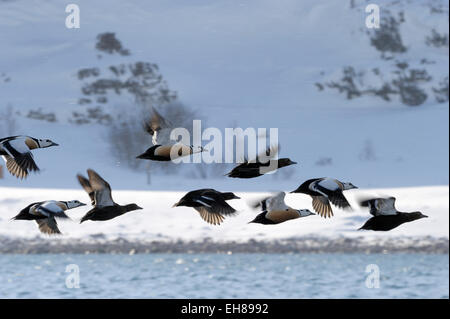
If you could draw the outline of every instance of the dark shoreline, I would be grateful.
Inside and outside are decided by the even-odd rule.
[[[312,237],[303,237],[264,241],[250,240],[246,242],[216,242],[209,238],[198,241],[166,241],[156,240],[148,241],[130,240],[122,238],[111,240],[100,239],[77,240],[71,239],[55,240],[51,241],[45,238],[28,239],[6,238],[0,236],[0,254],[128,254],[171,253],[307,253],[412,253],[449,254],[449,238],[416,237],[388,238],[382,241],[378,240],[366,241],[360,238],[348,238],[342,237],[334,238]]]

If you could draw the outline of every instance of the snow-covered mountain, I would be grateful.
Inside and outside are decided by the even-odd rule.
[[[448,102],[438,103],[433,91],[448,74],[448,4],[444,1],[384,1],[380,3],[381,18],[394,17],[406,51],[384,55],[371,43],[375,31],[365,27],[367,1],[188,1],[79,1],[81,24],[79,29],[66,29],[65,3],[56,0],[42,1],[0,1],[0,113],[13,109],[15,125],[11,125],[11,118],[1,121],[0,136],[15,133],[50,138],[60,143],[61,147],[35,151],[35,158],[43,172],[20,182],[8,174],[0,182],[0,186],[52,188],[78,188],[74,175],[90,167],[97,169],[117,189],[186,190],[200,185],[234,190],[264,191],[296,188],[301,181],[311,177],[330,176],[351,181],[361,187],[389,187],[435,185],[448,185],[449,141]],[[208,120],[206,125],[219,128],[232,127],[278,128],[282,157],[288,157],[300,163],[279,177],[268,176],[246,181],[221,178],[194,181],[188,171],[195,170],[194,164],[186,165],[180,177],[154,172],[150,187],[144,173],[130,170],[113,155],[107,137],[107,126],[93,123],[81,125],[70,123],[74,112],[86,112],[87,105],[79,105],[84,81],[79,79],[79,70],[98,67],[103,73],[112,65],[133,63],[138,61],[156,63],[170,90],[176,91],[179,100]],[[344,67],[351,66],[356,71],[355,84],[361,91],[396,79],[397,63],[408,63],[408,69],[426,70],[431,79],[417,84],[427,95],[425,102],[415,107],[405,105],[395,93],[388,102],[373,94],[350,99],[325,84],[341,81]],[[131,55],[101,53],[95,48],[97,34],[112,31]],[[115,115],[128,113],[126,106],[135,103],[131,95],[112,93],[103,109]],[[27,118],[31,109],[55,115],[55,122]],[[430,45],[433,32],[447,36],[447,45]]]

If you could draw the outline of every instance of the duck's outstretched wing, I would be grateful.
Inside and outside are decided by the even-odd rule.
[[[111,193],[111,188],[108,182],[107,182],[97,173],[93,169],[88,169],[89,182],[94,192],[95,206],[97,207],[114,206],[115,204],[112,198]]]
[[[285,192],[280,192],[278,193],[266,200],[267,208],[268,211],[275,211],[284,210],[288,209],[288,207],[285,203]]]
[[[50,217],[48,218],[35,220],[38,225],[40,232],[46,234],[50,235],[61,234],[61,233],[59,229],[55,218],[54,217]]]
[[[370,212],[373,216],[386,215],[394,215],[398,214],[397,209],[396,211],[395,204],[396,198],[394,197],[390,197],[386,198],[374,198],[362,200],[360,200],[359,204],[363,207],[368,207],[370,211]]]
[[[42,215],[43,216],[50,217],[65,218],[67,219],[70,218],[66,215],[64,210],[54,201],[47,201],[43,203],[36,206],[35,211]]]
[[[34,160],[32,155],[30,151],[24,151],[23,153],[17,150],[11,145],[9,141],[7,141],[2,143],[2,149],[8,154],[2,155],[2,156],[6,163],[6,166],[9,172],[16,177],[22,179],[27,177],[29,172],[33,171],[37,172],[39,169]]]
[[[347,200],[343,194],[341,187],[336,181],[332,179],[327,178],[317,182],[313,185],[313,189],[324,195],[328,198],[331,203],[340,208],[345,209],[351,209],[351,207]]]
[[[80,184],[83,188],[88,194],[91,200],[91,203],[94,207],[95,203],[95,193],[88,179],[87,179],[83,176],[79,174],[78,173],[77,178]]]
[[[333,216],[333,212],[329,201],[327,197],[323,196],[312,196],[312,205],[314,210],[322,217],[326,218],[330,218]]]
[[[160,130],[171,126],[171,123],[167,120],[153,107],[152,108],[152,114],[149,119],[144,122],[144,127],[145,131],[151,135],[153,144],[156,145],[158,144],[157,137],[157,135]]]
[[[194,209],[198,211],[200,215],[200,217],[208,223],[214,225],[220,225],[223,221],[226,218],[221,214],[216,212],[212,212],[205,207],[194,207]]]
[[[196,203],[200,206],[194,207],[200,214],[200,215],[205,221],[214,225],[218,225],[224,220],[224,216],[230,216],[236,214],[236,210],[227,203],[224,198],[222,194],[216,191],[212,190],[206,190],[199,194],[192,199]]]

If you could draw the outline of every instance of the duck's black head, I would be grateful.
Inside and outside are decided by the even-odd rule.
[[[262,212],[256,216],[254,220],[253,220],[248,223],[252,223],[269,224],[275,224],[274,222],[266,218],[266,213],[268,212]]]
[[[279,159],[278,160],[278,166],[279,168],[288,166],[293,165],[298,163],[293,161],[288,158],[281,158]]]
[[[414,212],[408,214],[411,220],[415,220],[423,218],[428,218],[428,216],[418,211]]]
[[[129,204],[124,206],[124,207],[127,213],[128,212],[136,210],[140,210],[143,209],[143,208],[134,203],[133,204]]]

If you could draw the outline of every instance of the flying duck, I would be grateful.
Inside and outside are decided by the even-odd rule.
[[[40,232],[46,234],[50,235],[57,234],[62,234],[58,228],[57,223],[55,218],[69,218],[65,213],[66,210],[86,205],[77,200],[69,201],[57,201],[51,200],[47,201],[33,203],[29,205],[25,208],[21,210],[19,214],[12,219],[17,220],[34,220],[37,222]]]
[[[223,193],[213,189],[200,189],[189,192],[176,203],[172,206],[174,207],[185,206],[194,208],[200,215],[200,217],[208,223],[215,225],[219,225],[224,220],[225,216],[230,216],[235,214],[236,210],[227,203],[226,200],[241,199],[231,192],[223,192]]]
[[[273,224],[277,224],[293,219],[309,216],[315,214],[307,209],[303,209],[297,210],[290,207],[286,205],[285,200],[285,192],[281,192],[273,196],[265,199],[253,207],[261,207],[262,211],[261,213],[257,215],[255,219],[248,223]]]
[[[152,114],[150,118],[144,122],[144,128],[147,133],[152,136],[152,140],[153,146],[149,148],[143,153],[135,158],[159,161],[170,161],[175,159],[204,151],[202,147],[189,146],[179,142],[171,144],[167,144],[163,145],[158,143],[157,139],[158,133],[162,129],[171,126],[171,123],[167,120],[152,106]]]
[[[389,197],[387,198],[374,198],[360,201],[360,206],[369,208],[370,214],[374,216],[365,222],[366,223],[359,229],[379,231],[389,231],[399,226],[404,223],[413,221],[419,219],[429,217],[419,212],[413,212],[409,213],[397,211],[395,207],[395,197]]]
[[[92,169],[87,170],[89,180],[79,174],[77,176],[79,182],[84,189],[88,194],[91,200],[91,203],[94,207],[87,213],[82,218],[80,222],[81,223],[87,220],[100,221],[109,220],[131,211],[142,209],[142,208],[135,204],[130,204],[122,206],[114,202],[111,195],[111,187],[105,180]]]
[[[325,218],[333,216],[333,212],[331,207],[330,202],[336,206],[343,209],[351,209],[351,207],[347,200],[343,195],[343,191],[358,188],[351,183],[345,182],[340,182],[339,180],[331,178],[316,178],[307,180],[291,193],[301,193],[309,195],[312,197],[312,204],[315,211]]]
[[[178,142],[174,144],[162,145],[155,145],[146,150],[143,154],[136,157],[139,159],[144,159],[158,161],[171,161],[178,158],[202,152],[206,149],[200,146],[196,147],[191,145],[191,146],[186,145]]]
[[[11,136],[13,137],[0,138],[0,154],[6,162],[6,166],[9,172],[14,176],[21,179],[26,178],[30,171],[38,172],[39,169],[34,160],[31,150],[39,148],[45,148],[59,145],[48,139],[38,139],[27,136]]]
[[[273,159],[278,152],[278,147],[268,147],[265,154],[259,154],[256,159],[248,161],[250,160],[244,158],[243,162],[234,168],[230,172],[225,175],[233,178],[253,178],[261,176],[265,174],[276,170],[280,168],[292,165],[297,163],[287,158]],[[276,164],[272,163],[276,160]]]

